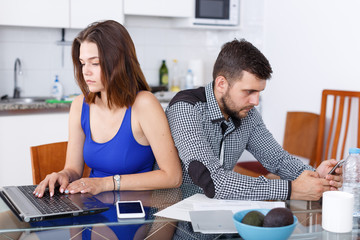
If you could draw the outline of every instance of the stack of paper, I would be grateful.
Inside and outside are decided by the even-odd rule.
[[[233,214],[239,211],[249,209],[270,209],[278,207],[285,207],[285,203],[280,201],[273,202],[265,201],[254,201],[232,200],[221,200],[208,198],[203,194],[196,194],[179,202],[155,214],[157,216],[175,219],[178,220],[191,222],[195,231],[199,231],[205,233],[237,233],[232,219]]]

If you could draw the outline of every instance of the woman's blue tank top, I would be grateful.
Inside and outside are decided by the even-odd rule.
[[[149,146],[140,145],[135,139],[132,133],[131,124],[131,106],[127,109],[121,125],[116,135],[112,139],[105,143],[98,143],[92,140],[90,125],[89,105],[84,100],[82,108],[81,121],[82,128],[85,134],[85,140],[83,150],[84,161],[91,169],[90,177],[102,177],[111,176],[119,173],[120,175],[147,172],[152,170],[155,162],[155,158],[152,151],[151,147]]]

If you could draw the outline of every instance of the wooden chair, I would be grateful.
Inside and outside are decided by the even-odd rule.
[[[283,148],[291,154],[304,158],[309,159],[309,163],[315,160],[316,152],[316,145],[318,129],[319,119],[319,115],[314,113],[306,112],[287,112],[285,130],[283,144]],[[266,176],[270,178],[274,178],[259,162],[255,161],[247,162],[238,162],[233,170],[239,173],[255,177],[262,175]]]
[[[53,143],[30,147],[31,155],[32,170],[33,180],[33,184],[38,184],[45,178],[47,174],[60,171],[64,168],[66,157],[67,146],[67,142],[56,142],[58,143]],[[90,173],[90,168],[85,164],[84,168],[83,177],[88,177]]]
[[[241,174],[253,177],[258,177],[262,175],[266,176],[270,174],[270,172],[266,169],[257,161],[245,161],[243,162],[239,162],[234,166],[233,171]]]
[[[360,128],[359,124],[360,112],[360,92],[331,90],[323,90],[322,95],[319,128],[316,151],[316,157],[314,161],[309,164],[316,167],[325,159],[342,159],[348,154],[347,150],[351,147],[360,147]],[[333,105],[328,106],[328,102]]]
[[[308,159],[310,163],[315,161],[316,153],[316,145],[318,133],[319,119],[319,114],[312,113],[308,112],[287,112],[286,123],[283,142],[283,148],[291,154],[304,158]]]

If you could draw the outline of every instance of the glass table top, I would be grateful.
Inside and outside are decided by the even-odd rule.
[[[184,185],[180,188],[149,191],[134,191],[106,192],[96,195],[96,198],[107,204],[110,208],[108,211],[94,215],[74,217],[31,223],[27,223],[20,221],[6,205],[0,198],[0,239],[35,239],[56,239],[242,239],[238,234],[205,234],[193,232],[191,223],[162,217],[158,217],[153,214],[159,211],[197,193],[202,192],[199,188],[193,185]],[[322,230],[321,223],[322,216],[321,211],[322,206],[320,201],[313,202],[309,201],[290,200],[285,202],[287,207],[291,209],[294,214],[298,219],[298,223],[290,239],[352,239],[360,239],[359,226],[359,219],[354,217],[354,226],[352,232],[344,234],[337,234]],[[118,200],[141,200],[144,206],[146,217],[142,219],[117,219],[116,210],[114,203]],[[59,236],[56,238],[52,237],[48,238],[50,236]]]

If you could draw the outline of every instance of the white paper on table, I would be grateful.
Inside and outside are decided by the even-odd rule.
[[[212,199],[207,197],[203,194],[198,193],[175,204],[160,211],[153,215],[157,216],[175,219],[178,220],[191,222],[189,212],[192,211],[230,210],[234,213],[242,210],[251,209],[259,209],[261,208],[270,209],[278,207],[285,207],[285,203],[281,201],[255,201],[233,200],[226,200]]]

